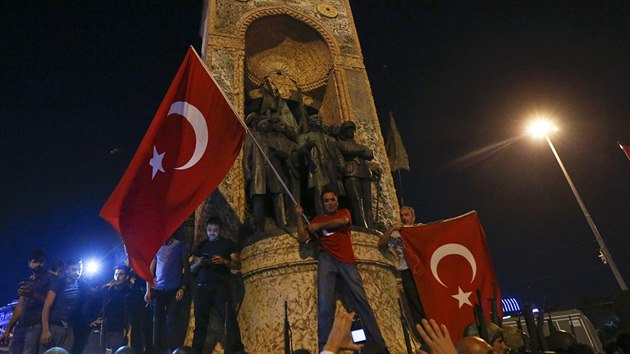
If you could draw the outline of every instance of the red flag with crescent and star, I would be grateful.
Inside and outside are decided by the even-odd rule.
[[[413,275],[426,315],[447,326],[452,338],[455,342],[462,337],[466,326],[475,322],[473,306],[479,303],[476,293],[477,288],[481,293],[482,305],[486,319],[490,321],[491,307],[490,299],[496,296],[499,314],[502,315],[500,293],[490,255],[486,243],[484,232],[475,211],[460,216],[434,223],[402,228],[400,232],[407,255],[408,265]]]
[[[100,212],[101,217],[110,223],[120,234],[125,246],[131,266],[140,277],[152,283],[150,264],[158,249],[218,185],[226,175],[240,151],[245,131],[236,113],[192,47],[188,52],[124,175]]]

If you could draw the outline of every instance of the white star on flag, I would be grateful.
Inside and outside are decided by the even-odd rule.
[[[472,293],[473,292],[465,292],[460,288],[462,287],[458,287],[458,294],[452,295],[451,296],[459,301],[458,302],[459,307],[457,308],[461,308],[464,304],[466,304],[472,307],[472,305],[469,299],[469,298]]]
[[[162,165],[162,160],[165,154],[165,152],[159,154],[155,146],[153,148],[153,157],[151,158],[149,163],[152,168],[152,179],[154,178],[158,171],[165,172]]]

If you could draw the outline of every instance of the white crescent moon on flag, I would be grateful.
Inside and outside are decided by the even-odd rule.
[[[191,125],[195,133],[196,140],[193,154],[187,163],[179,167],[174,168],[177,170],[185,170],[195,165],[202,157],[206,149],[208,141],[208,128],[203,114],[194,106],[184,101],[177,101],[172,104],[167,115],[168,117],[172,114],[178,114],[184,117]]]
[[[432,255],[430,261],[430,265],[431,271],[436,280],[443,286],[447,287],[442,281],[439,276],[437,270],[440,261],[445,257],[449,255],[458,255],[466,259],[470,265],[472,270],[472,274],[471,283],[475,279],[476,273],[477,268],[475,259],[473,255],[468,248],[465,247],[460,244],[451,243],[443,245],[436,249]]]

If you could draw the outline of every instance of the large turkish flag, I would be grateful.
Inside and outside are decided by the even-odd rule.
[[[149,266],[158,249],[218,185],[224,178],[240,151],[245,131],[237,115],[201,61],[194,49],[190,47],[187,54],[123,177],[101,210],[100,215],[118,231],[124,243],[132,267],[141,278],[153,282]]]
[[[477,288],[481,291],[482,304],[486,318],[489,321],[491,311],[490,300],[493,296],[493,286],[496,286],[497,303],[501,304],[499,290],[483,230],[474,210],[461,216],[435,223],[403,228],[400,231],[408,258],[408,264],[413,274],[423,306],[428,317],[446,325],[454,341],[462,337],[465,327],[475,321],[473,310],[473,306],[479,303],[476,293]]]

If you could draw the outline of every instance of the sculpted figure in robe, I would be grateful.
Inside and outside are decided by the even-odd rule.
[[[325,190],[329,190],[333,191],[339,195],[343,195],[343,185],[340,179],[340,176],[345,167],[345,161],[337,145],[337,141],[333,138],[325,134],[322,127],[322,119],[320,115],[316,114],[308,117],[308,125],[309,131],[298,136],[298,152],[300,156],[304,158],[307,168],[306,170],[307,186],[312,195],[312,199],[314,202],[314,208],[317,214],[323,214],[324,210],[321,198],[321,193]]]

